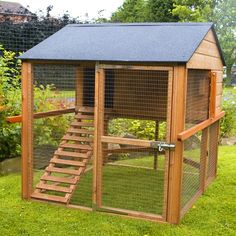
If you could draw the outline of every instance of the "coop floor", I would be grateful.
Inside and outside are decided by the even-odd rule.
[[[136,158],[113,162],[112,165],[108,164],[103,167],[102,184],[102,205],[105,207],[117,208],[161,215],[163,214],[164,206],[164,179],[165,175],[164,166],[164,160],[163,156],[160,158],[158,163],[159,167],[157,170],[152,169],[153,165],[153,157],[147,155],[146,157]],[[82,176],[70,203],[76,205],[88,207],[92,207],[92,168]],[[191,173],[188,168],[188,172],[184,172],[184,176],[187,175],[191,179],[190,183],[196,188],[198,181],[198,177],[195,173]],[[34,182],[37,183],[43,171],[36,171],[34,177]],[[187,188],[184,197],[187,201],[193,193],[188,193],[188,191],[194,188]]]

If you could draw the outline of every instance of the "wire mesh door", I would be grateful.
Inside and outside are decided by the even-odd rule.
[[[169,149],[165,149],[160,145],[165,143],[168,147],[170,130],[169,131],[172,87],[172,72],[171,68],[123,66],[99,65],[104,82],[103,87],[104,87],[102,103],[103,108],[99,110],[99,115],[103,117],[102,153],[101,178],[100,188],[101,200],[99,208],[102,210],[120,213],[129,215],[157,219],[164,219],[166,212],[166,201],[169,153]]]

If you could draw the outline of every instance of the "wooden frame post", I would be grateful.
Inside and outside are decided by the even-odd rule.
[[[203,193],[204,192],[206,187],[207,173],[207,165],[208,147],[208,128],[205,128],[202,132],[201,146],[201,150],[200,167],[200,189]]]
[[[210,99],[209,116],[210,118],[214,118],[216,114],[216,88],[217,80],[216,73],[214,72],[210,72]]]
[[[101,136],[103,136],[104,130],[104,99],[105,79],[104,70],[99,68],[99,64],[97,62],[96,66],[95,83],[95,108],[94,106],[95,112],[95,117],[94,124],[95,128],[94,135],[94,147],[93,154],[94,152],[93,173],[93,209],[97,210],[96,209],[101,207],[102,203],[102,176],[103,154],[103,148],[102,143]]]
[[[27,62],[23,62],[22,67],[22,81],[21,79],[22,87],[22,161],[22,198],[25,199],[30,199],[33,189],[33,86],[32,69],[32,65]]]
[[[178,134],[184,130],[185,118],[185,103],[186,99],[187,75],[185,66],[174,66],[173,83],[173,87],[172,106],[171,125],[170,142],[177,144],[174,152],[170,152],[169,177],[168,195],[167,208],[167,222],[174,224],[178,224],[180,220],[181,200],[182,171],[183,155],[183,142],[177,139]]]

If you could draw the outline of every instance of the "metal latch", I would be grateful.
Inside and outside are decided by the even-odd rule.
[[[158,141],[153,141],[155,142],[151,142],[151,147],[157,149],[158,149],[159,152],[161,152],[165,149],[166,151],[166,149],[170,150],[174,150],[175,148],[175,144],[171,143],[169,143]]]

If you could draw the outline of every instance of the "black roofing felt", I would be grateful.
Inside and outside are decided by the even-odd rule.
[[[21,59],[42,60],[91,61],[101,61],[146,62],[187,62],[191,57],[209,30],[213,27],[212,23],[149,23],[147,24],[75,24],[69,25],[60,30],[56,33],[26,52],[20,57]],[[219,46],[220,53],[221,51]]]

